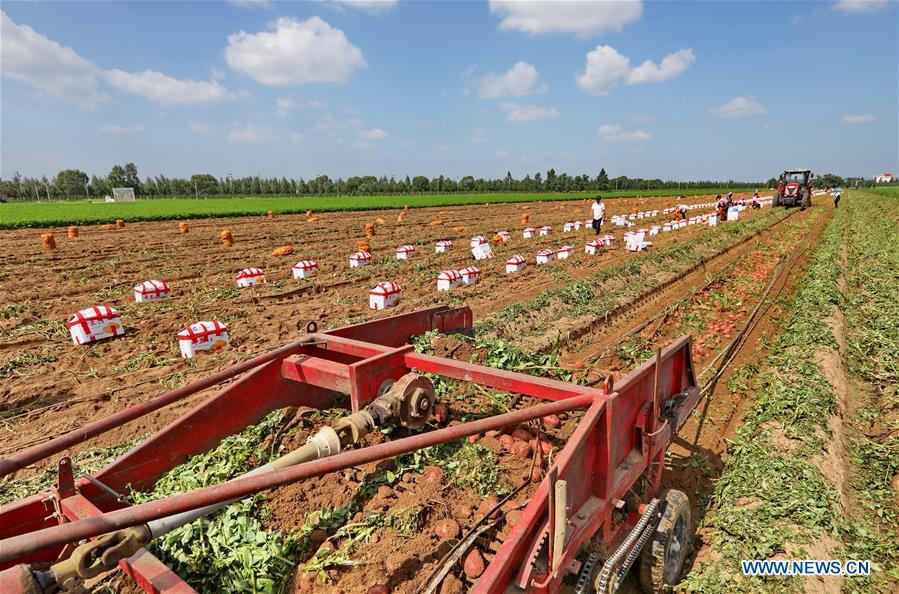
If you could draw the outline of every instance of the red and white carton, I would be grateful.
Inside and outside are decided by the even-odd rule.
[[[575,230],[575,224],[570,222],[568,222],[563,224],[563,232],[567,233]]]
[[[591,219],[587,220],[584,220],[582,223],[584,228],[592,228],[593,221]]]
[[[439,273],[437,277],[437,291],[448,291],[458,287],[463,282],[460,272],[456,270],[444,270]]]
[[[537,265],[541,265],[551,263],[555,256],[555,251],[549,249],[545,249],[537,252],[536,257],[536,261]]]
[[[118,311],[110,307],[101,305],[83,309],[73,314],[66,324],[75,345],[83,345],[93,343],[97,341],[117,336],[124,335],[125,331]]]
[[[556,258],[559,260],[564,260],[569,258],[573,252],[573,246],[561,246],[556,252]]]
[[[596,255],[600,254],[604,250],[605,242],[601,239],[594,239],[587,242],[585,248],[585,253],[589,255]]]
[[[399,302],[401,291],[400,285],[394,282],[384,281],[379,283],[369,291],[369,304],[371,309],[378,310],[394,306]]]
[[[442,240],[435,243],[435,253],[445,253],[451,251],[453,247],[452,241],[446,240]]]
[[[298,279],[303,278],[307,278],[315,274],[318,270],[318,266],[317,262],[310,260],[301,260],[292,266],[292,270],[293,278]]]
[[[512,238],[510,233],[506,231],[500,231],[495,234],[499,236],[503,244],[508,243]]]
[[[682,220],[678,222],[678,228],[683,228],[687,227],[688,224],[686,220]]]
[[[579,220],[577,220],[572,223],[574,232],[575,231],[579,231],[582,227],[582,222]],[[587,225],[588,227],[591,225]]]
[[[548,236],[550,235],[552,231],[552,227],[547,225],[548,226],[544,226],[540,227],[539,231],[539,235],[542,236]]]
[[[638,219],[642,219],[645,217],[645,213],[643,212],[638,212],[636,218]]]
[[[660,231],[660,226],[656,225],[653,225],[649,230],[649,235],[652,236],[658,235]]]
[[[652,245],[650,242],[645,241],[645,232],[641,230],[641,231],[631,234],[626,240],[626,249],[629,251],[637,252],[645,250]]]
[[[536,234],[536,230],[533,228],[528,227],[530,228],[525,228],[523,231],[523,238],[527,239],[531,238],[534,238]]]
[[[410,259],[414,256],[415,252],[415,248],[413,245],[405,244],[399,246],[396,250],[396,259],[402,260],[406,260]]]
[[[248,287],[260,284],[266,284],[266,279],[264,269],[254,268],[244,268],[235,277],[238,287]]]
[[[158,280],[149,280],[140,283],[134,287],[134,291],[135,301],[139,303],[169,298],[171,297],[171,292],[168,286],[164,281]]]
[[[359,251],[352,254],[349,258],[349,267],[352,268],[362,267],[367,265],[371,263],[372,257],[370,253],[366,251]]]
[[[666,233],[671,231],[672,229],[672,224],[671,222],[667,222],[662,225],[662,232]]]
[[[481,272],[479,268],[473,267],[467,267],[461,269],[458,271],[462,278],[462,282],[467,285],[473,285],[478,283],[480,279]]]
[[[608,248],[613,246],[615,241],[615,237],[612,235],[607,235],[609,234],[605,235],[601,238],[605,244],[606,247]]]
[[[229,334],[226,326],[219,321],[201,321],[185,327],[178,334],[178,340],[182,358],[193,358],[198,351],[220,350],[229,344]]]
[[[488,243],[484,236],[477,235],[472,237],[470,245],[471,248],[476,248],[483,244]]]
[[[485,242],[471,249],[472,254],[475,260],[484,260],[493,258],[493,254],[492,249],[489,243]]]
[[[519,255],[512,255],[506,262],[506,273],[513,273],[522,271],[526,266],[526,262],[525,258]]]

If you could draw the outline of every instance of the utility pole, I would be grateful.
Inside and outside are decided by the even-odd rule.
[[[198,188],[196,180],[194,180],[195,192],[196,199],[200,198],[199,197],[198,192]]]

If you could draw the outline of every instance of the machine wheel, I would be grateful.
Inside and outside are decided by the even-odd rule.
[[[668,490],[663,497],[664,510],[653,537],[646,545],[641,553],[640,566],[640,581],[643,591],[647,594],[658,594],[671,592],[673,588],[679,581],[688,552],[692,532],[691,513],[689,499],[683,492],[676,490]]]

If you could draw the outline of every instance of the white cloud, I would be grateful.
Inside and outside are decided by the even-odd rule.
[[[538,89],[539,74],[535,66],[523,61],[519,61],[506,72],[499,75],[492,73],[485,75],[477,80],[478,96],[483,99],[492,99],[509,96],[527,96],[539,91],[543,92],[547,89],[547,85],[541,85]]]
[[[339,5],[345,6],[371,14],[376,15],[383,14],[392,10],[397,6],[399,0],[332,0]]]
[[[444,144],[439,147],[439,150],[443,152],[447,152],[452,150],[452,145],[446,144]]]
[[[763,114],[767,112],[766,107],[761,103],[755,100],[751,97],[745,97],[739,96],[733,98],[723,105],[717,106],[710,109],[708,112],[722,118],[737,118]]]
[[[497,151],[496,156],[499,158],[505,158],[509,156],[509,151],[506,149],[501,149]]]
[[[141,132],[145,129],[140,125],[125,126],[117,125],[103,125],[98,128],[98,130],[104,133],[112,135],[121,135],[130,133]]]
[[[478,127],[473,129],[472,133],[469,139],[471,143],[480,144],[488,142],[489,138],[487,134],[483,129]]]
[[[850,124],[848,125],[873,123],[877,120],[874,115],[869,113],[854,115],[851,114],[843,116],[840,120],[842,124]]]
[[[274,7],[274,3],[269,0],[228,0],[230,4],[240,8],[251,9],[270,9]]]
[[[246,97],[246,94],[235,93],[229,90],[216,81],[199,81],[187,79],[177,79],[155,70],[146,70],[136,73],[127,72],[117,69],[104,71],[104,78],[112,86],[126,93],[142,96],[156,103],[167,105],[195,105],[234,100]]]
[[[312,83],[345,83],[356,69],[367,66],[360,49],[349,42],[343,31],[332,27],[319,17],[313,17],[303,22],[289,17],[281,17],[273,25],[274,29],[253,34],[242,31],[228,36],[228,45],[225,51],[225,60],[231,68],[244,73],[262,84],[274,86],[291,86]]]
[[[287,117],[291,110],[295,109],[298,105],[295,100],[289,97],[277,97],[275,101],[276,103],[276,111],[279,116],[283,117]]]
[[[31,85],[50,95],[72,101],[81,108],[92,108],[110,98],[98,89],[99,82],[104,80],[113,87],[127,93],[139,95],[161,104],[174,105],[202,104],[221,101],[238,99],[246,95],[232,92],[215,81],[201,81],[176,79],[160,72],[148,69],[137,73],[126,72],[118,69],[103,70],[81,57],[72,49],[61,45],[39,34],[29,27],[16,24],[1,10],[3,44],[0,44],[2,71],[4,75]]]
[[[559,117],[559,112],[554,108],[546,108],[533,105],[524,105],[510,102],[501,104],[501,109],[506,112],[508,122],[519,123],[534,121],[542,119]]]
[[[643,3],[639,0],[595,1],[589,2],[574,1],[490,0],[490,12],[499,16],[501,20],[499,26],[500,30],[514,30],[533,35],[561,33],[584,37],[612,32],[620,31],[624,25],[639,19],[643,10]]]
[[[586,62],[585,71],[577,77],[577,85],[581,90],[597,95],[607,95],[620,84],[632,85],[662,82],[682,75],[695,59],[692,49],[682,49],[665,56],[658,65],[649,59],[632,69],[629,57],[620,54],[614,47],[603,45],[586,54]]]
[[[7,16],[5,12],[0,11],[0,71],[4,75],[37,88],[46,94],[71,101],[81,108],[92,108],[108,100],[108,96],[98,89],[100,71],[97,66],[78,55],[72,48],[63,46],[47,38],[26,25],[19,25]]]
[[[360,131],[359,136],[359,140],[377,140],[386,138],[390,135],[387,132],[381,129],[372,129],[368,130]]]
[[[885,9],[889,4],[888,0],[839,0],[833,5],[833,10],[850,13],[867,13],[876,12]]]
[[[389,137],[389,134],[385,131],[381,129],[371,129],[369,130],[363,130],[359,131],[356,141],[353,143],[353,147],[359,149],[369,148],[373,146],[373,142],[384,139]]]
[[[215,131],[209,126],[203,123],[199,122],[191,121],[188,125],[193,132],[197,134],[210,134]]]
[[[225,77],[225,72],[221,69],[215,66],[211,67],[211,76],[213,80],[222,81]]]
[[[255,144],[280,142],[280,138],[274,131],[264,126],[251,122],[244,124],[236,123],[229,133],[228,138],[229,142],[250,143]]]
[[[303,134],[299,132],[292,132],[290,135],[292,141],[297,142],[302,142],[305,138]]]
[[[623,131],[621,125],[617,124],[607,124],[599,127],[598,134],[600,138],[608,142],[641,142],[651,139],[651,134],[647,132],[638,130],[632,131]]]
[[[638,84],[662,82],[682,75],[695,59],[695,55],[691,49],[682,49],[664,57],[661,62],[657,65],[650,60],[645,61],[630,72],[627,80],[627,84]]]

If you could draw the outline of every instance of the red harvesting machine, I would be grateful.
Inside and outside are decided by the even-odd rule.
[[[301,338],[277,349],[0,460],[0,477],[10,474],[135,419],[225,381],[240,377],[93,475],[75,479],[69,457],[58,460],[58,479],[53,489],[0,507],[0,589],[4,594],[63,591],[119,565],[147,592],[171,594],[195,591],[143,546],[155,538],[238,499],[283,485],[567,411],[585,410],[567,444],[556,456],[522,514],[471,591],[479,593],[556,593],[575,582],[575,592],[613,592],[639,556],[642,587],[661,592],[677,582],[686,557],[691,529],[688,499],[678,491],[659,492],[666,449],[700,398],[690,355],[690,336],[681,337],[614,384],[608,378],[600,388],[578,385],[417,353],[408,342],[432,329],[447,333],[472,330],[471,309],[440,306],[322,332],[311,322]],[[351,411],[330,427],[323,427],[301,448],[229,482],[133,506],[119,493],[151,489],[160,476],[193,455],[213,449],[222,439],[262,420],[268,413],[287,406],[332,407],[334,391],[348,395]],[[387,422],[421,430],[434,409],[434,386],[423,372],[542,399],[543,403],[487,418],[428,431],[368,447],[353,447],[364,435]]]

